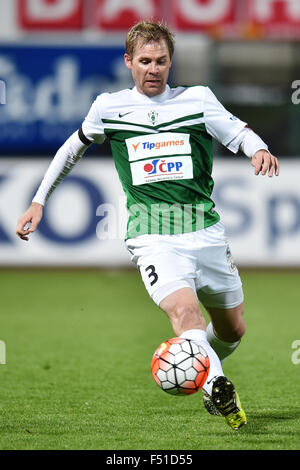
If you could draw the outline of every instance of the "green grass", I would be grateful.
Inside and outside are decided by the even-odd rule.
[[[209,416],[202,406],[202,393],[180,398],[167,395],[158,388],[150,374],[150,364],[153,352],[162,341],[174,335],[165,314],[152,303],[136,271],[51,271],[1,270],[0,275],[1,303],[0,338],[6,342],[7,365],[0,365],[0,449],[88,449],[141,450],[254,449],[267,450],[300,449],[300,366],[292,363],[292,341],[300,339],[299,294],[299,272],[242,272],[246,302],[246,321],[248,330],[238,350],[224,364],[224,371],[234,382],[247,412],[248,424],[237,433],[230,430],[222,418]]]

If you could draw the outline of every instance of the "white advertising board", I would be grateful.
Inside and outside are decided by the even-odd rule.
[[[127,215],[125,205],[125,199],[112,159],[83,158],[51,196],[45,208],[45,215],[38,231],[31,235],[29,242],[19,240],[15,234],[15,228],[18,219],[28,206],[49,164],[48,159],[0,159],[0,265],[75,266],[131,266],[131,261],[124,245]],[[281,171],[279,177],[255,176],[249,160],[241,156],[234,159],[216,159],[214,166],[215,186],[213,196],[218,211],[226,227],[229,241],[235,260],[239,266],[300,266],[300,191],[299,187],[300,163],[297,159],[281,159]]]
[[[254,169],[247,158],[237,157],[236,160],[217,162],[214,167],[215,188],[213,195],[218,210],[227,229],[227,233],[234,256],[239,265],[254,266],[300,266],[300,188],[299,184],[300,164],[299,159],[280,159],[280,176],[269,178],[268,176],[254,175]]]
[[[96,161],[92,159],[81,160],[64,181],[51,196],[45,207],[44,216],[38,231],[31,235],[28,242],[18,239],[14,232],[17,220],[30,204],[33,196],[49,164],[48,159],[24,159],[0,159],[0,265],[6,265],[105,266],[122,266],[130,263],[129,255],[124,246],[124,238],[126,226],[126,218],[125,201],[119,181],[111,159],[104,159]]]

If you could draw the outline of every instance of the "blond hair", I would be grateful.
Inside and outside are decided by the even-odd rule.
[[[143,45],[153,41],[157,42],[163,39],[166,41],[169,52],[170,59],[172,58],[174,51],[174,35],[170,30],[167,25],[161,22],[151,21],[140,21],[131,28],[128,32],[126,38],[126,53],[132,58],[134,54],[135,48],[140,39]]]

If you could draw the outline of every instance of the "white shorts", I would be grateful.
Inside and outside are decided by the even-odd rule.
[[[241,280],[237,269],[234,263],[226,237],[222,221],[211,226],[191,233],[170,235],[146,234],[126,241],[126,246],[131,255],[131,260],[137,265],[149,295],[158,306],[163,299],[175,291],[184,287],[191,287],[197,294],[204,307],[227,308],[233,308],[243,303],[243,293]]]

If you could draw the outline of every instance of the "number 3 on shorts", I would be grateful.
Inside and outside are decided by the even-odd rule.
[[[158,276],[156,272],[155,271],[155,266],[153,265],[149,265],[145,270],[146,272],[149,271],[148,278],[149,276],[149,279],[153,278],[151,282],[150,283],[151,286],[155,284],[157,282],[158,278]]]

